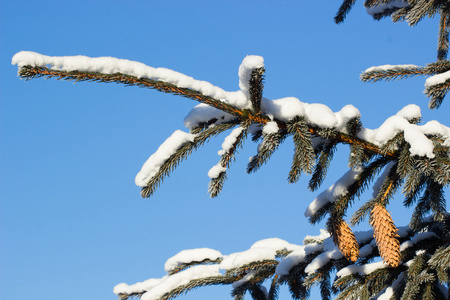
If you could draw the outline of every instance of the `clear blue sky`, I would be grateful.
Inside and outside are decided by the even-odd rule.
[[[213,200],[207,195],[208,171],[218,160],[217,152],[225,136],[220,136],[196,152],[177,169],[150,199],[142,199],[133,179],[150,154],[176,129],[183,129],[183,118],[196,103],[191,100],[146,89],[109,84],[63,82],[38,79],[26,82],[17,78],[17,67],[11,65],[11,57],[18,51],[27,50],[49,55],[111,56],[139,61],[154,67],[167,67],[232,91],[238,89],[238,66],[247,54],[263,55],[266,64],[265,97],[273,99],[294,95],[304,102],[321,102],[336,111],[346,104],[353,104],[361,111],[363,124],[369,128],[375,128],[405,105],[415,103],[421,107],[425,122],[434,118],[447,125],[448,99],[437,112],[427,109],[428,99],[422,94],[424,78],[417,78],[399,82],[366,84],[359,81],[359,74],[369,66],[387,64],[427,64],[436,58],[437,20],[426,20],[414,28],[386,20],[375,22],[366,13],[360,0],[343,25],[334,25],[333,18],[341,1],[40,1],[0,0],[0,200],[0,289],[2,299],[33,300],[117,299],[111,289],[120,282],[132,283],[164,275],[164,261],[183,249],[206,247],[217,249],[224,254],[244,250],[260,239],[278,237],[299,245],[306,234],[318,234],[321,226],[311,226],[302,214],[316,194],[306,190],[307,176],[303,176],[298,184],[290,185],[286,180],[292,157],[293,144],[288,140],[267,164],[257,174],[247,175],[244,170],[249,156],[255,155],[257,145],[248,140],[230,171],[228,180],[221,195]],[[322,188],[326,188],[345,172],[348,147],[342,146]],[[230,287],[214,287],[194,291],[184,299],[229,299]],[[405,225],[409,219],[399,198],[389,207],[398,225]]]

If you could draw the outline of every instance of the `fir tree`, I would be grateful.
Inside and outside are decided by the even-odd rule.
[[[277,239],[257,241],[249,250],[224,256],[220,252],[209,249],[184,250],[166,262],[167,276],[132,285],[120,284],[114,290],[121,300],[139,296],[143,299],[170,299],[204,285],[231,284],[234,299],[243,299],[246,292],[254,299],[276,299],[281,285],[286,285],[294,299],[308,299],[312,285],[318,285],[322,299],[330,299],[333,294],[339,299],[449,299],[450,267],[450,215],[447,211],[444,190],[450,182],[450,128],[435,122],[418,125],[421,120],[420,112],[415,105],[409,105],[387,120],[376,130],[370,131],[363,127],[359,111],[351,105],[334,114],[327,106],[306,104],[292,98],[271,101],[263,97],[264,65],[262,57],[246,56],[239,69],[241,91],[232,93],[186,76],[143,66],[137,63],[118,59],[95,59],[75,57],[50,57],[28,52],[19,52],[12,61],[19,65],[19,75],[26,79],[41,77],[80,81],[111,82],[154,89],[192,99],[202,104],[194,108],[189,133],[177,131],[163,143],[156,153],[149,158],[136,178],[143,197],[150,197],[165,178],[190,154],[219,133],[230,131],[222,146],[220,161],[208,172],[211,179],[209,190],[211,197],[219,195],[227,177],[227,171],[237,151],[249,137],[259,144],[257,153],[251,158],[247,168],[248,173],[255,172],[266,163],[284,140],[292,137],[295,147],[288,181],[295,184],[303,173],[310,174],[309,189],[317,190],[323,181],[338,144],[350,144],[349,170],[331,187],[320,194],[309,206],[306,215],[314,224],[326,217],[326,228],[320,236],[307,236],[300,246]],[[399,79],[422,75],[428,76],[425,93],[430,99],[430,108],[438,108],[450,87],[450,64],[447,59],[450,1],[410,1],[367,0],[364,4],[375,20],[390,16],[394,22],[407,21],[412,27],[425,17],[440,16],[437,61],[423,67],[408,65],[372,67],[361,75],[362,80],[368,82]],[[387,208],[389,202],[399,190],[405,195],[404,206],[414,208],[409,226],[400,227],[395,224]],[[373,197],[361,205],[349,220],[345,220],[348,208],[368,187],[373,187]],[[355,1],[344,0],[335,18],[336,23],[343,22]],[[354,233],[351,227],[368,218],[372,231]]]

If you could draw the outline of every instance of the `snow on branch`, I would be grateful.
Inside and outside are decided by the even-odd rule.
[[[13,56],[12,60],[12,64],[17,65],[20,69],[26,66],[39,67],[49,67],[53,70],[69,72],[76,71],[89,73],[114,74],[118,73],[135,77],[139,79],[144,78],[169,83],[181,88],[187,88],[202,93],[203,95],[222,100],[240,108],[248,108],[249,104],[245,95],[241,92],[227,92],[220,88],[208,82],[198,80],[178,72],[164,68],[154,68],[139,62],[111,57],[101,57],[93,58],[85,56],[48,56],[33,52],[27,51],[22,51]],[[248,71],[251,67],[244,64],[243,68]],[[244,71],[243,76],[247,75]]]
[[[141,187],[145,187],[150,179],[156,175],[156,174],[167,159],[171,157],[182,145],[190,142],[193,143],[195,136],[191,134],[183,132],[184,131],[177,130],[168,138],[167,138],[165,142],[161,144],[157,151],[149,157],[142,167],[141,171],[137,175],[135,181],[136,185]]]
[[[223,255],[218,251],[213,249],[205,248],[199,248],[195,249],[184,250],[172,257],[167,260],[164,267],[165,271],[169,273],[178,268],[182,265],[187,265],[195,262],[212,261],[216,261],[222,259]]]
[[[138,296],[145,300],[170,299],[193,288],[205,285],[212,285],[223,284],[232,285],[233,294],[244,294],[256,285],[260,288],[265,289],[262,285],[266,281],[289,285],[291,289],[296,286],[295,282],[315,278],[316,285],[330,277],[325,273],[334,272],[330,265],[335,266],[335,286],[338,290],[342,290],[348,280],[370,280],[375,272],[393,272],[394,275],[382,282],[384,289],[380,288],[379,295],[390,296],[399,284],[399,280],[403,279],[402,272],[407,272],[408,268],[413,267],[411,261],[426,250],[429,254],[430,261],[441,259],[443,251],[439,250],[435,243],[421,242],[431,238],[438,238],[444,234],[441,230],[435,227],[425,227],[433,223],[433,217],[424,219],[425,226],[422,232],[416,233],[407,226],[398,228],[399,237],[402,242],[402,262],[398,267],[390,268],[382,261],[370,262],[380,256],[378,252],[371,249],[376,247],[372,230],[355,232],[356,241],[361,247],[370,249],[355,262],[347,261],[334,244],[330,234],[322,230],[319,236],[306,236],[304,245],[296,245],[277,238],[270,238],[256,242],[247,250],[224,255],[215,250],[204,248],[188,250],[184,250],[167,260],[164,268],[169,274],[159,279],[151,279],[130,285],[124,283],[118,284],[113,291],[122,299]],[[186,267],[177,273],[171,272],[182,265]],[[312,286],[302,285],[301,289],[308,289]],[[446,241],[442,239],[438,243],[445,245]],[[197,265],[206,261],[209,265]],[[429,268],[434,268],[433,263]]]
[[[424,67],[420,67],[415,65],[385,65],[367,68],[360,76],[361,80],[365,82],[375,82],[383,80],[387,81],[407,78],[420,75],[429,76],[426,80],[424,94],[431,98],[429,104],[429,108],[437,108],[439,107],[450,88],[450,64],[448,60],[440,60]]]
[[[244,119],[249,115],[251,121],[264,125],[271,120],[277,121],[282,128],[288,122],[297,117],[303,117],[308,125],[313,131],[319,129],[332,129],[340,133],[347,134],[346,126],[349,121],[360,117],[359,111],[354,107],[350,105],[345,106],[341,111],[334,113],[330,108],[323,104],[311,103],[305,103],[293,97],[270,100],[266,98],[261,98],[261,111],[263,115],[259,117],[246,110],[252,107],[249,97],[249,80],[254,69],[264,67],[262,56],[249,56],[244,59],[239,69],[239,85],[241,90],[234,92],[227,92],[205,81],[199,81],[180,73],[163,68],[153,68],[137,62],[109,57],[90,58],[83,56],[75,56],[51,57],[32,52],[22,51],[13,56],[12,63],[18,65],[20,73],[24,68],[31,67],[47,68],[51,71],[82,72],[89,74],[124,74],[138,78],[145,78],[170,84],[178,88],[186,88],[200,93],[200,96],[210,97],[209,101],[198,100],[212,106],[214,109],[209,109],[202,105],[196,107],[190,112],[184,123],[191,128],[215,119],[220,123],[231,119],[227,114],[231,114]],[[362,128],[358,136],[362,141],[380,147],[390,138],[397,133],[403,131],[407,140],[411,145],[411,154],[433,158],[433,147],[421,128],[407,122],[412,116],[399,115],[390,118],[377,130],[373,130]],[[444,139],[448,141],[450,129],[441,125],[437,129],[427,125],[427,134],[431,134],[437,130],[441,133],[445,131]],[[415,118],[420,118],[420,109],[412,109]],[[217,109],[223,110],[223,114],[217,114]],[[339,134],[334,137],[339,139]]]

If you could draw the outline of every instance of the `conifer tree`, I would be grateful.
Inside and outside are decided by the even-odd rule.
[[[259,143],[257,153],[248,162],[247,173],[255,172],[267,162],[283,141],[291,137],[295,146],[288,182],[296,183],[303,172],[310,175],[309,189],[315,191],[321,187],[338,144],[350,144],[349,170],[333,185],[317,196],[308,207],[306,215],[313,224],[327,217],[326,228],[319,236],[307,236],[300,246],[277,239],[268,239],[257,242],[247,251],[225,255],[213,249],[196,249],[183,251],[168,260],[165,266],[167,276],[130,285],[120,284],[113,289],[120,299],[171,299],[200,286],[225,284],[232,286],[232,297],[242,300],[247,292],[252,299],[276,299],[281,286],[286,285],[294,299],[308,299],[313,285],[318,285],[322,299],[330,299],[334,295],[339,299],[450,299],[450,214],[447,210],[444,192],[450,181],[450,128],[434,121],[421,125],[420,109],[415,104],[405,107],[374,130],[364,129],[359,111],[349,104],[336,113],[324,105],[303,103],[294,98],[270,100],[263,97],[264,69],[263,58],[256,56],[246,56],[239,69],[240,92],[227,92],[206,82],[201,82],[179,73],[148,67],[139,63],[111,58],[51,57],[29,52],[19,52],[12,61],[19,66],[19,75],[27,80],[41,77],[80,81],[112,82],[149,88],[185,97],[200,102],[188,116],[189,132],[175,131],[148,160],[135,179],[143,197],[149,197],[177,165],[210,139],[223,132],[229,132],[223,143],[219,162],[211,168],[209,190],[211,198],[219,195],[227,177],[227,172],[238,150],[248,138]],[[425,93],[430,99],[429,108],[439,108],[450,87],[450,63],[447,59],[450,11],[450,1],[428,0],[393,1],[389,0],[367,0],[363,3],[376,21],[389,16],[394,22],[405,21],[413,27],[424,18],[438,15],[440,19],[436,61],[422,67],[411,65],[384,66],[368,68],[360,77],[365,82],[389,81],[422,75],[427,76]],[[405,198],[403,205],[414,208],[409,225],[399,226],[393,222],[387,205],[400,190]],[[350,205],[372,186],[372,198],[361,205],[349,220],[345,219]],[[342,23],[356,1],[344,0],[335,18],[336,23]],[[354,232],[351,227],[366,220],[373,229],[365,232]]]

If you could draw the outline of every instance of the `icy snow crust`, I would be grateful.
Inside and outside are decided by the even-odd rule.
[[[52,57],[26,51],[16,53],[12,59],[12,63],[22,67],[27,65],[45,67],[65,71],[99,72],[106,74],[120,73],[136,77],[162,81],[182,87],[191,89],[242,109],[252,108],[249,98],[249,80],[252,70],[264,67],[263,57],[252,55],[245,57],[239,68],[239,91],[228,92],[205,81],[200,81],[180,73],[164,68],[153,68],[137,62],[109,57],[90,58],[85,56],[74,56]],[[450,129],[436,121],[432,121],[420,126],[408,122],[413,119],[420,118],[420,108],[415,105],[408,105],[395,115],[389,118],[377,129],[362,128],[357,137],[380,147],[399,133],[403,133],[406,141],[410,144],[410,154],[434,158],[433,145],[426,135],[438,135],[442,137],[445,145],[450,145]],[[263,98],[261,104],[261,111],[272,119],[286,122],[296,117],[303,117],[309,125],[321,128],[331,128],[346,134],[346,123],[352,119],[360,117],[360,112],[352,105],[344,106],[339,112],[334,112],[327,106],[323,104],[302,102],[293,96],[274,100]],[[138,186],[144,187],[157,172],[162,164],[180,147],[185,143],[193,141],[194,135],[176,131],[146,162],[135,179]],[[185,125],[189,128],[216,118],[218,123],[229,121],[235,117],[202,103],[192,109],[184,120]],[[320,208],[326,203],[345,192],[347,182],[361,170],[356,169],[350,171],[347,178],[343,178],[344,182],[330,189],[316,199],[313,206]],[[449,72],[428,78],[427,84],[435,84],[447,80],[450,76]],[[263,128],[264,134],[275,133],[278,129],[276,122],[269,122]],[[209,171],[210,178],[216,178],[225,168],[218,164]],[[226,152],[237,131],[230,135],[229,140],[224,143],[222,153]],[[387,7],[404,5],[404,1],[392,1]],[[379,70],[383,70],[395,67],[387,65],[374,68]],[[318,208],[311,207],[306,215],[310,215]],[[405,65],[410,67],[414,65]]]

